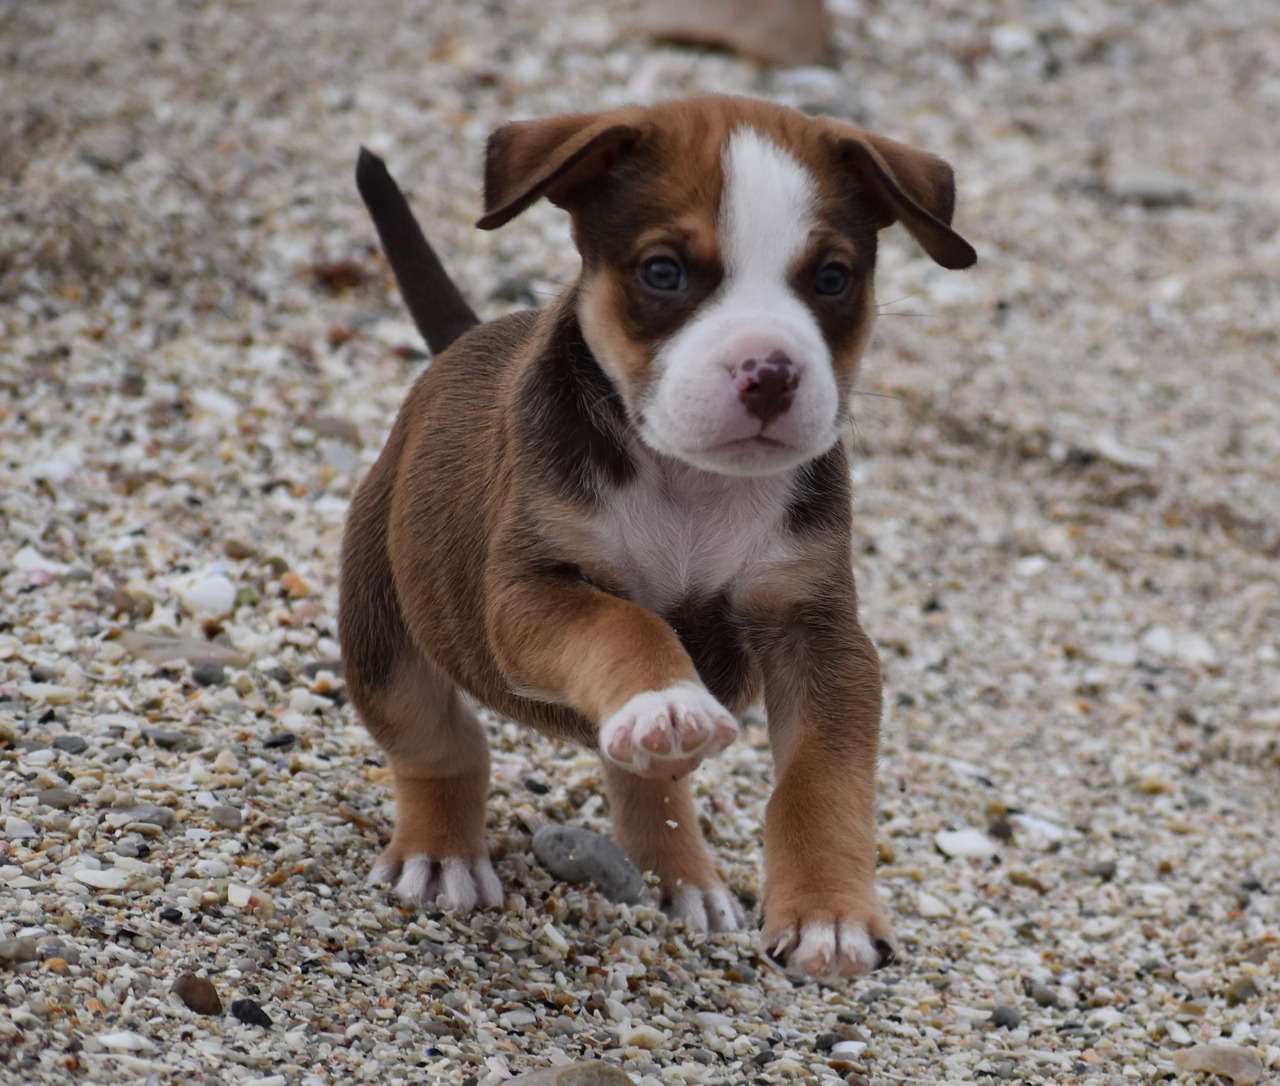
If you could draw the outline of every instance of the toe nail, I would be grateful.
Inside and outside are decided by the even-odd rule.
[[[892,963],[896,960],[896,954],[893,946],[887,941],[883,939],[876,939],[874,945],[877,955],[877,960],[875,968],[880,968]]]

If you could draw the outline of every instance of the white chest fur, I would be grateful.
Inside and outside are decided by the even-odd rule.
[[[770,565],[787,559],[785,517],[792,490],[791,473],[765,478],[738,477],[706,472],[657,455],[641,457],[636,478],[613,495],[609,505],[595,517],[591,528],[601,557],[635,602],[658,611],[688,595],[704,596],[743,586]]]

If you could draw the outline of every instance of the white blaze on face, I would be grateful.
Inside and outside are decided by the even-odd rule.
[[[805,166],[758,131],[743,127],[732,134],[722,154],[725,181],[717,228],[725,276],[719,288],[682,328],[659,351],[654,360],[655,377],[645,402],[642,435],[652,447],[694,466],[726,474],[758,476],[781,473],[828,450],[837,438],[838,393],[830,352],[815,316],[788,282],[816,224],[817,182]],[[741,401],[733,377],[747,361],[761,362],[778,355],[787,357],[798,380],[789,408],[764,423]]]

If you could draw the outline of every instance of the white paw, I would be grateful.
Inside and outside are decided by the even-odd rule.
[[[471,862],[458,858],[447,858],[438,862],[423,854],[415,854],[404,861],[382,860],[372,870],[368,879],[370,885],[394,883],[396,892],[403,898],[427,905],[440,901],[448,908],[461,913],[469,913],[478,906],[483,909],[501,907],[505,900],[500,881],[488,859]]]
[[[850,921],[838,924],[824,921],[811,921],[790,929],[766,948],[769,956],[789,971],[829,980],[850,978],[870,971],[892,959],[893,950],[886,940],[873,940],[864,924]]]
[[[646,691],[634,696],[604,722],[600,734],[600,748],[609,760],[623,768],[642,776],[679,777],[693,770],[701,760],[726,748],[739,736],[739,727],[731,714],[697,682],[683,682],[659,691]]]
[[[735,898],[721,884],[710,888],[688,887],[677,892],[665,909],[672,918],[684,921],[691,930],[704,933],[716,933],[740,930],[744,923],[743,914]]]

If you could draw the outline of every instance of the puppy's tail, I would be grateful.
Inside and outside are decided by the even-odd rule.
[[[362,147],[359,154],[356,170],[357,187],[370,213],[401,292],[416,326],[426,341],[433,355],[438,355],[462,334],[479,323],[477,316],[465,301],[425,238],[403,194],[379,157]]]

